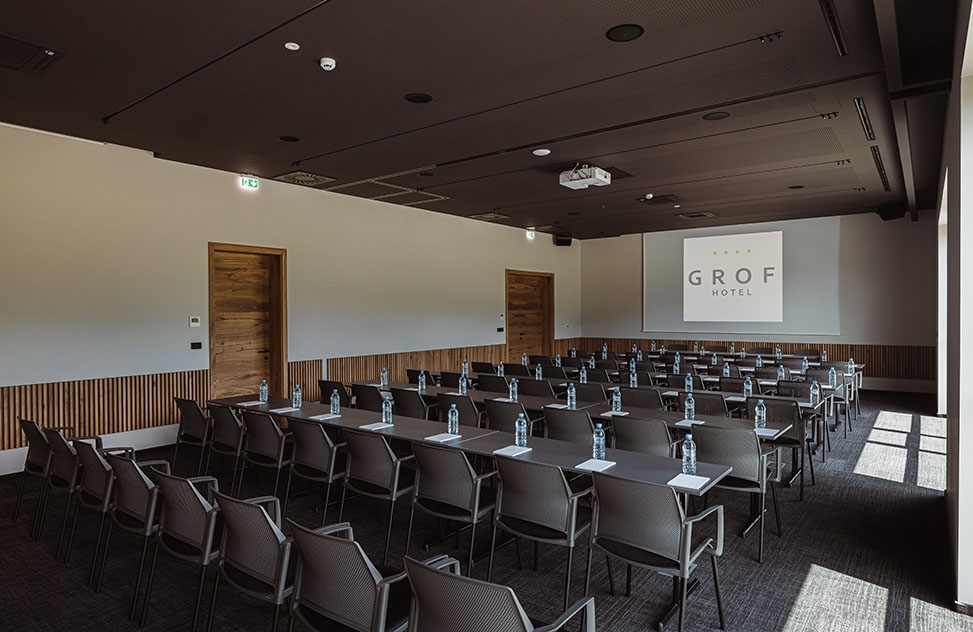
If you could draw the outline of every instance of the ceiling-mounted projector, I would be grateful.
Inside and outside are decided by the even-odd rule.
[[[563,186],[573,189],[585,189],[591,186],[608,186],[611,182],[611,174],[607,171],[597,167],[586,165],[582,165],[571,170],[560,173],[559,178],[559,183]]]

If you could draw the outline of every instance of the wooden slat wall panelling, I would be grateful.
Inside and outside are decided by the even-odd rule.
[[[303,401],[314,402],[320,401],[320,391],[318,380],[323,379],[323,361],[319,359],[314,360],[294,361],[288,363],[289,381],[288,393],[290,392],[295,384],[301,384]]]
[[[497,363],[505,358],[506,344],[478,346],[427,350],[337,358],[328,358],[327,363],[327,374],[330,379],[348,382],[367,379],[377,379],[383,367],[388,369],[390,381],[407,381],[406,369],[413,368],[432,371],[449,370],[460,370],[464,357],[471,362],[478,361]]]
[[[182,372],[0,387],[0,450],[21,447],[25,444],[17,419],[21,417],[33,420],[44,426],[74,426],[78,435],[101,435],[178,423],[178,417],[173,397],[186,397],[204,403],[209,397],[209,380],[208,369]]]

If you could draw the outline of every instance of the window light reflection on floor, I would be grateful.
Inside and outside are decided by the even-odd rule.
[[[829,631],[884,632],[888,595],[886,588],[812,563],[806,576],[783,629],[786,632],[822,632]]]

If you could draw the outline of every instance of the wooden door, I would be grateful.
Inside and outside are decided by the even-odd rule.
[[[507,362],[520,362],[523,353],[530,355],[551,355],[553,350],[554,326],[554,274],[545,273],[506,270],[506,310]]]
[[[286,250],[211,243],[209,252],[210,334],[210,391],[212,398],[256,393],[262,380],[267,378],[271,395],[287,396],[286,319]]]

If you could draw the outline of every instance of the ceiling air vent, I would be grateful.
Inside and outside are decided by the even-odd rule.
[[[838,18],[837,10],[834,4],[833,0],[819,0],[820,6],[838,52],[839,56],[846,56],[848,52]]]
[[[677,214],[676,216],[682,219],[691,220],[697,220],[717,217],[718,216],[714,213],[706,211],[701,211],[699,212],[685,213]]]
[[[853,98],[865,136],[868,141],[875,141],[875,135],[863,98],[859,97]]]
[[[675,194],[663,194],[661,195],[653,195],[650,197],[643,196],[635,199],[642,203],[651,206],[671,206],[682,203],[686,200]]]
[[[295,171],[289,173],[280,175],[273,178],[274,180],[309,187],[316,188],[322,185],[335,181],[335,178],[330,177],[305,171]]]
[[[509,219],[509,216],[494,212],[483,213],[469,216],[466,216],[470,219],[474,219],[484,221],[496,221],[504,219]]]
[[[882,183],[884,191],[889,192],[891,191],[887,174],[882,157],[881,156],[880,150],[878,145],[873,145],[870,147],[877,171]]]
[[[39,73],[45,70],[56,61],[64,56],[62,52],[46,47],[34,44],[6,36],[0,34],[0,67],[16,71]]]

